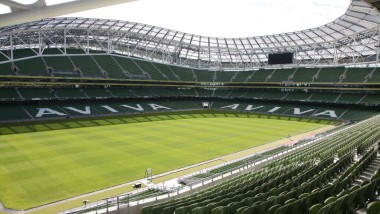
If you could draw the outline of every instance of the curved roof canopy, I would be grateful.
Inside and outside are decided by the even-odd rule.
[[[366,63],[374,63],[378,62],[379,30],[380,18],[378,10],[374,6],[363,0],[351,0],[351,3],[345,14],[339,17],[334,21],[319,27],[301,31],[271,35],[237,38],[226,38],[208,37],[132,22],[112,20],[77,18],[61,18],[49,19],[12,26],[0,28],[0,49],[12,50],[16,48],[35,48],[36,55],[44,54],[44,48],[53,47],[59,48],[64,55],[68,46],[83,49],[88,54],[90,49],[108,53],[117,53],[154,60],[194,67],[212,67],[228,69],[236,69],[268,66],[268,54],[290,52],[294,54],[294,66],[339,65]],[[13,60],[8,54],[8,59]]]

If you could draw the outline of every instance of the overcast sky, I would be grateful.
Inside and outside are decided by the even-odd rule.
[[[319,26],[330,22],[345,13],[351,0],[138,0],[138,1],[67,15],[68,16],[98,18],[116,19],[143,23],[171,29],[205,36],[226,37],[245,37],[290,32]],[[69,1],[67,0],[46,0],[48,5]],[[18,2],[27,3],[32,3],[36,0],[17,0]],[[0,7],[0,14],[5,12],[9,9]]]

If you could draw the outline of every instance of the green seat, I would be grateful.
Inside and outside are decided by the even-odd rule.
[[[242,210],[240,211],[242,212],[239,212],[240,208],[237,213],[240,214],[253,214],[253,207],[247,207]]]
[[[152,206],[148,206],[146,207],[142,207],[141,210],[141,214],[149,214],[152,208]]]
[[[267,213],[270,214],[275,214],[276,210],[280,208],[282,206],[280,204],[276,204],[274,205],[269,208]]]
[[[332,203],[327,204],[321,208],[318,212],[318,214],[331,214],[329,213],[333,214],[332,211],[334,208],[334,206],[335,202],[330,202]]]
[[[375,202],[370,202],[367,206],[367,214],[380,214],[380,202],[378,201],[373,201]]]
[[[189,213],[189,207],[187,206],[181,206],[183,207],[179,207],[175,209],[175,213],[178,214],[185,214]]]
[[[294,198],[290,198],[292,199],[288,199],[284,204],[285,205],[295,202],[297,200]]]
[[[237,209],[236,214],[240,214],[243,213],[244,210],[250,207],[246,206],[242,206],[244,207],[239,207],[241,208]]]
[[[311,208],[310,206],[309,213],[312,214],[317,214],[322,207],[323,207],[323,204],[317,203],[319,204],[314,204]]]
[[[230,212],[230,208],[227,206],[219,206],[221,207],[217,207],[212,210],[212,214],[229,214]]]
[[[158,205],[160,206],[155,206],[151,209],[150,213],[153,214],[160,214],[162,212],[163,206]]]
[[[275,212],[275,214],[285,214],[290,213],[289,210],[291,207],[291,205],[286,205],[279,207]]]
[[[243,201],[238,201],[240,202],[233,202],[228,205],[230,208],[232,214],[236,213],[239,208],[244,206],[245,205]]]
[[[336,197],[331,197],[327,198],[324,202],[324,204],[329,204],[335,202],[337,200]]]
[[[206,207],[197,207],[193,209],[192,208],[191,214],[206,214],[207,212],[206,211]]]
[[[334,203],[333,201],[334,206],[333,207],[330,211],[334,213],[344,213],[345,208],[344,207],[345,200],[349,197],[343,196],[345,197],[338,198]]]
[[[351,213],[357,212],[355,210],[356,205],[355,204],[355,199],[357,191],[356,189],[355,191],[354,191],[350,193],[346,196],[348,198],[345,201],[344,205],[346,210]]]
[[[167,207],[162,210],[162,214],[170,214],[174,213],[174,212],[176,208],[175,206],[170,206],[168,207]]]
[[[304,198],[309,196],[311,194],[307,193],[302,193],[304,194],[299,195],[298,199]]]

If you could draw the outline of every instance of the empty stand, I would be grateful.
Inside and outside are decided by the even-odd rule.
[[[219,71],[215,73],[216,77],[215,82],[231,82],[232,78],[236,75],[236,72],[234,71]]]
[[[84,88],[84,93],[88,96],[86,97],[93,98],[107,98],[111,97],[111,96],[106,89],[102,88],[86,88],[85,90]]]
[[[69,88],[56,88],[55,91],[55,93],[58,98],[69,99],[82,99],[86,97],[82,92],[81,89]]]
[[[26,59],[27,60],[15,61],[14,63],[17,68],[18,68],[18,72],[20,75],[35,76],[46,76],[48,75],[48,71],[47,67],[43,61],[39,56],[38,58]]]
[[[292,80],[294,82],[311,82],[313,81],[313,77],[317,74],[320,69],[318,68],[298,68],[296,72],[294,74]]]
[[[47,88],[18,88],[18,90],[21,94],[24,99],[29,100],[47,99],[56,98],[56,96],[52,93],[51,89]]]
[[[75,66],[75,70],[79,70],[81,73],[83,77],[105,77],[106,75],[99,67],[95,62],[91,56],[74,56],[72,57],[68,57],[71,59]]]
[[[35,56],[38,54],[38,50],[36,49],[18,49],[13,51],[13,58],[16,59]],[[9,55],[10,57],[10,52]]]
[[[162,74],[154,65],[150,62],[139,60],[134,60],[134,61],[139,68],[149,75],[150,79],[155,80],[167,80],[167,77]]]
[[[309,98],[308,100],[311,101],[330,102],[335,102],[338,97],[338,94],[330,93],[313,93]]]
[[[376,82],[380,82],[380,68],[376,68],[374,71],[367,76],[367,82],[371,83]]]
[[[18,93],[15,88],[0,88],[0,100],[19,100],[21,99]]]
[[[108,55],[94,55],[93,57],[94,59],[99,65],[102,69],[103,70],[107,72],[107,76],[110,78],[121,79],[119,78],[125,79],[126,77],[126,76],[123,70],[120,66],[114,59],[114,58]]]
[[[67,56],[55,56],[53,57],[43,57],[43,59],[46,63],[50,73],[54,76],[63,77],[78,77],[80,76],[80,72],[78,71],[74,71],[74,69],[75,67]]]
[[[4,64],[0,64],[0,75],[15,75],[16,73],[13,69],[12,71],[13,65],[10,63],[2,63]]]
[[[344,79],[343,78],[342,82],[364,82],[366,81],[366,77],[375,69],[373,68],[348,68],[348,69],[345,74]]]
[[[364,99],[361,100],[362,103],[366,103],[373,104],[380,103],[380,94],[369,94],[365,96]]]
[[[156,68],[161,71],[161,73],[165,75],[168,80],[177,81],[179,80],[179,75],[174,73],[173,70],[176,70],[174,69],[170,68],[175,66],[170,66],[165,64],[157,63],[154,64],[155,68]]]
[[[202,82],[212,82],[214,81],[215,71],[211,71],[203,70],[193,69],[194,73],[196,78],[195,81]]]
[[[307,101],[311,94],[310,93],[302,92],[290,92],[283,98],[286,100],[290,100],[303,101]]]
[[[178,75],[179,79],[179,80],[184,81],[195,81],[193,70],[190,68],[175,66],[170,66],[171,70],[176,74]]]
[[[290,77],[294,72],[294,69],[276,69],[273,74],[272,74],[268,80],[268,82],[281,82],[288,81]]]
[[[356,103],[360,101],[365,95],[361,94],[341,94],[341,95],[337,101],[337,102],[348,103]]]
[[[275,70],[269,69],[261,69],[254,72],[254,73],[248,81],[249,82],[266,82],[268,78],[274,71]]]
[[[128,77],[130,78],[134,78],[143,79],[147,78],[142,69],[135,63],[133,59],[121,57],[115,56],[111,57],[114,58],[123,69],[124,70],[129,74]]]
[[[252,74],[256,71],[239,71],[235,76],[232,82],[246,82],[248,78],[248,77],[252,76]]]
[[[334,67],[330,68],[323,68],[319,70],[318,75],[317,73],[314,79],[315,82],[331,82],[333,83],[340,82],[341,78],[345,71],[345,68],[343,67]]]
[[[132,91],[128,89],[120,88],[112,88],[110,91],[110,92],[113,97],[120,98],[131,98],[136,97],[136,95],[132,93]]]

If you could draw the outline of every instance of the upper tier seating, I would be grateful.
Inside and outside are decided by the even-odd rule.
[[[120,66],[114,59],[114,58],[108,55],[94,55],[93,58],[98,64],[102,69],[104,71],[106,71],[108,77],[111,78],[120,79],[124,79],[127,77],[124,72]]]
[[[232,82],[247,82],[248,77],[249,77],[256,71],[254,70],[252,71],[241,71],[237,72],[237,73]]]
[[[14,64],[18,69],[18,74],[22,75],[33,76],[47,76],[48,74],[48,70],[44,63],[42,59],[38,57],[39,58],[35,58],[18,61],[15,61]]]
[[[216,72],[216,77],[215,82],[231,82],[232,78],[236,75],[236,72],[232,71],[219,71],[221,72]]]
[[[167,66],[177,75],[178,75],[180,81],[192,81],[192,82],[196,80],[196,78],[194,76],[193,70],[190,68],[175,66]]]
[[[369,77],[367,82],[371,83],[376,82],[380,82],[380,68],[376,68],[376,70],[374,70],[374,72],[370,75],[370,79]]]
[[[15,88],[0,88],[0,100],[19,100],[21,99]]]
[[[274,73],[272,74],[268,80],[268,82],[279,82],[288,81],[290,76],[294,73],[295,70],[293,69],[276,69]]]
[[[74,57],[70,57],[75,66],[75,70],[78,69],[79,69],[83,77],[95,77],[99,78],[107,76],[106,75],[99,67],[93,59],[92,56],[72,56]]]
[[[292,81],[295,82],[312,82],[313,78],[317,73],[320,69],[318,68],[298,68],[294,75],[293,76]]]
[[[129,78],[140,79],[147,79],[147,77],[145,73],[143,71],[135,62],[135,61],[129,58],[120,57],[116,56],[112,56],[112,58],[116,60],[119,65],[127,72]]]
[[[340,82],[340,79],[343,74],[345,70],[345,68],[343,67],[333,67],[331,68],[324,68],[320,69],[317,75],[315,76],[314,81],[317,82],[331,82],[335,83]]]
[[[341,81],[344,82],[365,82],[366,78],[374,69],[375,68],[359,68],[361,69],[355,68],[349,68],[345,74],[345,78]]]
[[[251,77],[248,81],[249,82],[266,82],[269,75],[273,73],[275,71],[271,69],[261,69],[256,71],[255,71]]]
[[[30,100],[36,99],[34,100],[43,99],[47,99],[56,98],[56,97],[51,91],[49,88],[18,88],[18,90],[22,96],[23,98],[28,99],[32,99]]]
[[[0,64],[0,75],[14,75],[15,73],[14,69],[13,71],[12,69],[13,65],[10,63],[3,63],[5,64]]]
[[[67,56],[56,56],[52,57],[43,57],[43,59],[46,63],[49,70],[50,69],[51,74],[52,76],[63,77],[79,77],[80,75],[79,71],[74,71],[74,69],[75,67]]]
[[[195,81],[200,82],[212,82],[214,81],[215,71],[211,71],[203,70],[193,69],[193,71],[195,75],[196,78]]]

